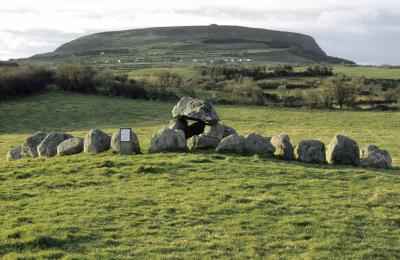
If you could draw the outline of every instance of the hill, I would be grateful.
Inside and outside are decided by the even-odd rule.
[[[29,61],[45,62],[78,61],[99,64],[117,63],[121,66],[130,64],[136,66],[141,65],[147,67],[160,63],[165,65],[176,63],[184,64],[217,63],[293,63],[301,64],[314,63],[347,64],[353,64],[353,62],[343,59],[328,56],[319,46],[312,37],[304,34],[235,26],[227,26],[212,25],[206,26],[160,27],[98,33],[82,37],[64,44],[51,53],[41,54],[31,57]]]
[[[83,136],[90,128],[100,128],[109,133],[122,126],[131,127],[137,132],[144,151],[148,147],[151,133],[168,124],[172,103],[142,101],[65,93],[52,92],[0,103],[0,201],[0,258],[47,258],[171,258],[175,259],[198,258],[268,258],[400,259],[400,198],[399,151],[396,141],[399,137],[398,112],[351,112],[236,106],[215,106],[223,122],[237,129],[242,135],[253,131],[267,135],[289,133],[294,144],[305,138],[316,138],[328,143],[336,132],[354,137],[361,147],[371,142],[388,149],[392,154],[396,168],[392,170],[381,170],[340,166],[312,165],[266,158],[216,154],[212,152],[147,154],[126,157],[107,152],[96,155],[82,154],[64,157],[26,159],[9,163],[4,160],[7,149],[21,143],[30,134],[38,130],[49,131],[67,131],[76,136]]]

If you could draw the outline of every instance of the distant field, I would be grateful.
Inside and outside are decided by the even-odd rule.
[[[343,73],[352,76],[365,76],[366,78],[377,79],[400,79],[400,69],[394,69],[383,67],[362,67],[364,66],[358,67],[338,67],[334,66],[334,72],[337,73]]]
[[[152,132],[168,124],[173,103],[155,102],[55,92],[0,103],[0,258],[137,258],[168,258],[177,259],[200,258],[271,258],[400,259],[400,152],[398,145],[400,124],[399,113],[309,110],[237,106],[215,106],[223,122],[235,128],[242,134],[254,132],[270,136],[280,133],[288,133],[295,145],[302,139],[315,138],[328,143],[337,132],[351,136],[362,146],[373,143],[391,151],[396,168],[392,170],[381,170],[352,167],[310,165],[267,158],[215,154],[211,151],[188,154],[147,154],[147,150]],[[139,137],[144,155],[125,157],[108,152],[97,155],[83,154],[65,157],[26,159],[14,162],[5,162],[7,149],[22,143],[26,137],[38,130],[49,131],[65,131],[81,137],[90,129],[99,128],[111,133],[118,127],[132,127]]]

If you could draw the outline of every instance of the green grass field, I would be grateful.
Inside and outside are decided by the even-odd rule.
[[[374,79],[400,79],[400,69],[395,69],[383,67],[373,67],[361,66],[353,67],[335,66],[334,68],[334,72],[337,73],[343,73],[347,75],[354,76],[363,76],[367,78]]]
[[[280,259],[284,258],[387,259],[400,259],[400,152],[398,143],[400,126],[399,113],[309,110],[235,106],[215,106],[224,123],[233,126],[242,134],[253,132],[269,135],[289,133],[295,145],[301,139],[316,138],[328,143],[336,133],[346,134],[357,140],[361,147],[371,142],[391,151],[396,169],[382,170],[341,166],[310,165],[267,158],[215,154],[211,151],[187,154],[150,154],[146,152],[152,132],[168,124],[173,103],[154,102],[54,92],[0,103],[0,258],[64,258],[68,259],[91,258],[155,258],[180,259],[243,258]],[[100,128],[111,134],[116,128],[132,127],[139,137],[144,155],[122,156],[108,152],[96,155],[82,154],[66,157],[26,159],[7,163],[5,159],[7,150],[22,143],[26,137],[38,130],[49,131],[66,131],[80,137],[93,128]]]

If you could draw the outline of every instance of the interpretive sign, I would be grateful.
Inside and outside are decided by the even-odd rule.
[[[132,145],[131,134],[131,129],[129,128],[121,128],[120,131],[120,154],[128,155],[132,154],[132,149],[133,149]]]

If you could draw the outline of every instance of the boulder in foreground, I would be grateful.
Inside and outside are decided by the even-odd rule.
[[[54,157],[57,153],[57,148],[59,144],[68,139],[74,137],[66,133],[60,132],[50,132],[46,137],[37,147],[38,155],[42,157],[43,156]]]
[[[140,148],[139,138],[138,138],[137,134],[132,131],[131,130],[130,140],[131,141],[129,141],[132,147],[132,153],[135,154],[139,154],[141,153]],[[111,149],[116,152],[120,152],[120,130],[118,129],[119,130],[115,131],[111,139]]]
[[[323,164],[326,163],[325,149],[325,144],[317,140],[302,140],[296,148],[295,151],[295,158],[300,161],[308,163],[319,163]]]
[[[244,153],[247,154],[252,155],[256,154],[262,156],[266,156],[271,155],[275,152],[275,148],[271,143],[269,138],[253,133],[252,133],[244,137]]]
[[[233,134],[229,136],[222,139],[216,149],[216,152],[221,153],[232,153],[239,154],[239,155],[243,154],[244,146],[244,137],[237,134]]]
[[[172,111],[172,116],[175,118],[181,118],[189,120],[201,121],[202,122],[209,125],[214,125],[220,120],[217,114],[210,103],[206,101],[185,96],[181,98],[177,104],[174,107]]]
[[[57,146],[57,154],[60,156],[69,155],[78,154],[82,152],[84,147],[84,138],[78,137],[72,137],[74,138],[70,138],[64,141]]]
[[[110,149],[110,147],[111,137],[102,131],[98,129],[93,129],[89,131],[89,132],[86,136],[84,142],[84,151],[88,153],[99,153],[104,152]]]
[[[348,165],[355,165],[355,166],[359,165],[360,159],[360,153],[359,148],[357,142],[348,137],[341,135],[336,135],[335,137],[328,146],[326,152],[326,159],[329,164]]]
[[[177,130],[166,128],[165,128],[156,132],[152,135],[151,144],[149,151],[150,153],[163,152],[169,151],[172,152],[183,151],[187,151],[187,144],[184,132],[181,130]]]
[[[386,150],[380,149],[378,146],[374,145],[369,145],[365,147],[360,151],[361,156],[361,160],[360,162],[362,166],[372,167],[377,168],[387,168],[387,169],[392,167],[392,159],[389,152]]]
[[[290,141],[290,139],[288,135],[278,135],[271,138],[271,143],[275,148],[275,150],[274,155],[278,157],[279,158],[286,160],[293,160],[294,158],[294,149]]]

